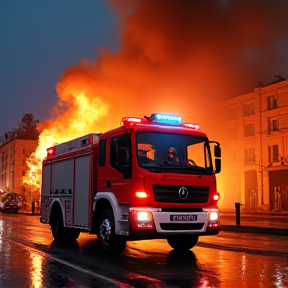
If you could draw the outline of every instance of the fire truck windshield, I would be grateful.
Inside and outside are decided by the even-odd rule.
[[[177,173],[206,174],[213,173],[213,168],[210,151],[209,143],[207,138],[198,136],[165,133],[151,132],[136,132],[136,145],[138,165],[143,168],[147,169],[150,171],[161,172],[163,169],[166,172],[174,172],[177,168]]]

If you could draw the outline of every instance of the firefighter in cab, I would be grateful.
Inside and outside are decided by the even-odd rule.
[[[178,158],[177,151],[175,148],[171,147],[170,147],[168,151],[167,161],[168,163],[169,164],[173,165],[177,165],[179,160]]]

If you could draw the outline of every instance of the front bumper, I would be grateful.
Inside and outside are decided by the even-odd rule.
[[[202,209],[202,212],[187,212],[177,211],[179,212],[167,211],[163,212],[161,208],[157,209],[153,208],[135,208],[136,211],[142,210],[143,211],[148,211],[152,214],[153,218],[153,225],[147,229],[142,227],[136,227],[135,225],[136,219],[133,220],[134,224],[133,226],[130,225],[129,237],[134,238],[140,239],[163,238],[167,238],[167,236],[181,234],[193,234],[201,236],[202,235],[215,235],[219,234],[220,228],[220,212],[218,208],[208,209]],[[130,210],[134,211],[131,207]]]

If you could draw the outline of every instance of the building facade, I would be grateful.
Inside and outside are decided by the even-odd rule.
[[[38,191],[31,191],[31,189],[25,187],[23,183],[23,177],[28,169],[26,161],[29,157],[31,153],[35,151],[39,140],[33,140],[19,139],[15,138],[2,144],[0,147],[0,192],[16,192],[23,196],[27,203],[31,203],[35,197],[39,198]]]
[[[234,203],[241,203],[243,208],[247,211],[255,211],[268,210],[275,211],[288,210],[288,80],[284,80],[256,88],[250,93],[229,99],[221,103],[221,123],[222,130],[221,140],[223,159],[223,166],[221,178],[222,196],[221,207],[229,209],[234,208]]]

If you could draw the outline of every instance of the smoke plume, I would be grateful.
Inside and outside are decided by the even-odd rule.
[[[214,130],[210,123],[214,123],[218,112],[214,105],[220,101],[252,91],[259,80],[265,83],[271,82],[274,75],[288,76],[287,54],[288,38],[288,1],[282,0],[171,0],[109,0],[109,5],[118,12],[122,24],[119,28],[119,36],[121,40],[121,46],[118,52],[113,53],[106,48],[100,48],[96,61],[84,60],[77,66],[68,68],[63,74],[56,88],[59,96],[59,101],[52,111],[53,117],[41,127],[49,130],[49,125],[59,122],[61,127],[74,125],[79,113],[87,113],[87,126],[78,127],[81,135],[85,132],[96,132],[118,125],[122,117],[150,115],[155,112],[167,112],[181,114],[186,122],[197,122],[204,131]],[[85,95],[86,108],[81,111],[82,103],[78,95]]]

